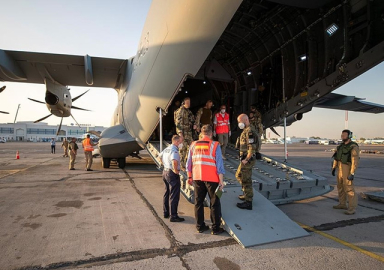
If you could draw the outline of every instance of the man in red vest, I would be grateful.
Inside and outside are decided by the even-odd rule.
[[[87,138],[82,141],[82,145],[84,149],[85,158],[86,162],[86,171],[93,171],[91,168],[93,160],[92,151],[94,150],[93,146],[95,146],[98,144],[94,144],[91,139],[89,134],[87,134]]]
[[[226,107],[225,105],[221,105],[219,113],[215,114],[214,123],[214,136],[216,136],[217,134],[218,140],[221,146],[222,157],[225,161],[226,160],[225,155],[226,146],[227,146],[229,138],[231,135],[229,118],[229,114],[227,113],[226,112]]]
[[[207,192],[210,199],[210,215],[212,223],[212,229],[211,234],[215,235],[224,232],[224,229],[220,227],[221,223],[221,208],[220,199],[216,194],[217,189],[221,190],[224,186],[223,177],[225,171],[220,148],[218,142],[212,141],[212,127],[209,125],[204,125],[201,130],[201,139],[192,143],[189,151],[187,160],[188,182],[191,186],[194,181],[195,203],[195,209],[196,227],[198,232],[202,233],[210,228],[204,223],[204,202]]]

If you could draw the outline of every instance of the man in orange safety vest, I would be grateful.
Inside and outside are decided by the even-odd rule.
[[[217,136],[221,147],[222,157],[225,161],[226,157],[225,156],[226,150],[225,152],[229,139],[231,135],[229,115],[226,111],[226,107],[225,105],[221,105],[220,110],[221,111],[216,114],[215,113],[214,122],[214,136],[218,135]]]
[[[204,223],[204,202],[207,192],[210,199],[210,211],[211,220],[213,224],[211,234],[215,235],[224,232],[224,229],[220,227],[221,223],[221,209],[220,198],[216,195],[217,189],[222,190],[224,185],[223,178],[225,171],[220,148],[218,142],[212,141],[212,127],[209,125],[204,125],[201,130],[201,139],[192,143],[189,152],[186,166],[188,173],[188,182],[191,186],[194,182],[195,202],[195,209],[196,227],[198,232],[202,233],[210,228]]]
[[[91,168],[93,160],[93,158],[92,151],[94,150],[93,146],[95,146],[99,143],[93,143],[91,139],[89,134],[87,134],[87,137],[82,141],[82,145],[84,149],[85,158],[86,162],[86,171],[93,171]]]

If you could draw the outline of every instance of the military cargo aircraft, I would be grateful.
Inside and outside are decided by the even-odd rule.
[[[46,85],[46,104],[51,114],[38,120],[43,120],[53,114],[61,118],[71,116],[71,109],[82,109],[72,106],[72,98],[66,85],[114,88],[118,93],[118,105],[112,118],[112,126],[103,132],[100,139],[100,151],[105,169],[109,167],[111,159],[116,159],[121,168],[125,167],[126,157],[146,147],[159,122],[159,109],[166,114],[174,100],[189,95],[195,105],[204,104],[207,99],[213,99],[216,104],[227,104],[234,124],[237,115],[247,110],[251,104],[256,104],[263,115],[264,128],[271,128],[298,121],[314,107],[338,109],[374,113],[384,112],[384,106],[367,102],[355,97],[335,94],[331,92],[383,61],[384,31],[384,1],[330,0],[311,1],[299,0],[275,0],[267,1],[235,0],[202,2],[198,1],[154,0],[150,8],[136,55],[128,59],[114,59],[94,57],[0,50],[0,80],[13,82],[42,83]]]
[[[118,104],[112,118],[112,126],[101,134],[99,146],[104,168],[109,168],[112,159],[116,159],[120,168],[125,167],[126,157],[146,148],[153,159],[158,163],[158,152],[164,142],[151,142],[150,139],[162,117],[171,107],[173,101],[188,95],[197,107],[211,98],[217,104],[227,104],[231,117],[231,122],[235,128],[237,115],[248,110],[251,104],[256,104],[263,117],[263,124],[266,129],[301,120],[304,114],[317,107],[374,113],[384,113],[384,106],[367,102],[355,97],[330,93],[380,63],[384,60],[384,1],[338,0],[319,0],[315,1],[299,0],[215,0],[209,1],[187,0],[154,0],[148,13],[136,55],[128,59],[114,59],[97,57],[0,50],[0,80],[4,81],[46,84],[47,92],[53,88],[48,82],[56,82],[63,86],[84,86],[114,88],[118,94]],[[253,173],[254,187],[262,195],[274,204],[287,203],[323,194],[331,190],[327,180],[311,172],[301,170],[264,156]],[[226,162],[228,187],[233,184],[235,149],[229,149],[229,158]],[[182,186],[184,194],[191,202],[193,198],[192,188]],[[268,236],[268,241],[276,241],[288,229],[282,228],[280,236]],[[226,218],[227,230],[234,236],[232,223]],[[277,224],[286,224],[280,220]],[[301,231],[296,235],[305,235]]]
[[[192,95],[194,104],[203,104],[205,97],[203,93],[209,93],[216,102],[230,104],[232,117],[247,110],[250,104],[256,103],[263,114],[263,125],[267,128],[281,125],[285,116],[288,125],[299,120],[315,106],[377,113],[384,112],[384,107],[345,96],[329,93],[383,61],[384,36],[383,17],[384,2],[380,1],[334,0],[307,1],[301,0],[275,0],[267,1],[235,0],[202,2],[169,0],[165,1],[153,1],[142,34],[137,54],[129,59],[112,59],[93,57],[0,50],[0,80],[5,81],[33,83],[45,83],[48,91],[53,91],[55,82],[62,87],[66,85],[102,87],[110,87],[117,90],[119,101],[112,120],[113,126],[104,132],[100,141],[100,150],[105,167],[109,167],[110,159],[117,159],[122,168],[125,164],[125,157],[145,147],[159,120],[158,107],[166,112],[181,88]]]

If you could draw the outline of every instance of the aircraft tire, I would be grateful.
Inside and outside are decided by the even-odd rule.
[[[119,168],[124,169],[126,165],[126,159],[124,158],[118,158],[117,160],[118,166]]]
[[[111,159],[109,158],[102,158],[102,162],[103,168],[109,168],[110,166]]]

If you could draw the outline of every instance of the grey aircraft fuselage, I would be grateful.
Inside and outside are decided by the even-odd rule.
[[[334,90],[378,64],[384,60],[384,32],[381,26],[384,14],[371,11],[383,9],[383,3],[379,1],[370,1],[353,6],[353,0],[345,1],[328,0],[310,1],[270,0],[260,4],[250,0],[239,0],[201,1],[153,0],[143,30],[136,56],[128,59],[122,83],[118,88],[118,104],[112,120],[112,127],[101,133],[100,152],[104,159],[116,158],[125,163],[125,157],[143,148],[153,133],[159,120],[158,108],[166,112],[175,97],[187,79],[192,78],[203,80],[208,79],[216,93],[216,102],[232,102],[234,115],[248,111],[250,105],[256,102],[263,111],[263,126],[267,128],[281,125],[285,118],[288,125],[301,119],[304,113],[309,112],[319,99],[326,96]],[[383,106],[376,110],[371,107],[360,111],[378,113],[383,112]],[[339,109],[347,108],[345,103],[338,97]],[[231,92],[230,101],[223,96],[229,97],[227,92]],[[226,73],[218,80],[219,73]],[[202,104],[206,101],[194,101]]]
[[[189,76],[193,76],[197,73],[231,19],[242,1],[238,0],[206,1],[203,6],[199,1],[153,1],[143,29],[138,52],[135,57],[129,59],[124,82],[118,93],[118,104],[112,120],[112,127],[101,134],[101,138],[99,142],[100,152],[103,158],[124,158],[133,152],[143,148],[153,132],[159,120],[158,107],[166,111],[173,98],[178,92],[183,82]],[[208,16],[202,16],[208,10],[215,10]]]

